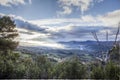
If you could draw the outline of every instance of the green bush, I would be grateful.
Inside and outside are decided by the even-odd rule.
[[[101,66],[97,66],[99,67],[93,67],[92,73],[91,74],[91,78],[94,79],[105,79],[105,72],[103,67]]]
[[[8,79],[14,78],[15,79],[23,79],[21,78],[32,79],[30,78],[35,79],[44,78],[48,78],[52,77],[50,75],[52,69],[51,64],[47,59],[46,57],[42,56],[40,56],[36,57],[36,60],[34,60],[31,58],[21,58],[21,56],[17,53],[15,53],[9,50],[7,54],[3,54],[5,53],[1,51],[0,54],[0,78],[3,79],[3,78]]]
[[[53,70],[53,78],[67,79],[80,79],[85,78],[86,74],[86,69],[84,65],[79,62],[81,61],[74,59],[70,61],[68,61],[62,62],[57,64]]]
[[[109,62],[105,67],[106,78],[109,79],[119,80],[120,78],[120,65],[115,64],[111,62]]]
[[[109,62],[105,65],[100,65],[96,67],[94,66],[92,70],[91,77],[93,79],[106,79],[119,80],[120,76],[120,66],[116,64],[113,63],[113,62]]]

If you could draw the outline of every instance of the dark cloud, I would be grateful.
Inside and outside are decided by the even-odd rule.
[[[75,27],[71,30],[65,31],[67,30],[61,30],[58,32],[50,32],[51,36],[48,38],[59,40],[69,39],[67,40],[74,39],[84,39],[88,40],[93,38],[91,32],[95,31],[98,35],[98,36],[102,37],[100,36],[104,37],[103,36],[105,37],[106,34],[104,33],[100,33],[100,31],[104,30],[108,31],[106,30],[111,30],[111,31],[115,28],[111,28],[102,26],[93,26],[95,27],[91,26],[73,26]]]
[[[15,23],[18,28],[22,28],[28,30],[37,32],[41,32],[41,33],[45,31],[45,28],[42,28],[36,25],[29,23],[29,22],[17,19],[15,19]]]

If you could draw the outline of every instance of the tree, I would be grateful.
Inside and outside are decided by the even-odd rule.
[[[104,67],[100,66],[96,67],[97,66],[94,66],[91,74],[91,78],[94,79],[105,79],[105,72]]]
[[[10,49],[7,54],[8,55],[4,55],[4,53],[0,52],[0,79],[8,79],[12,78],[13,74],[14,76],[16,71],[15,70],[16,68],[14,67],[18,65],[19,56],[20,57],[18,53],[11,53]]]
[[[76,58],[73,59],[69,61],[62,62],[58,64],[54,67],[53,74],[53,78],[66,79],[82,79],[86,77],[86,69],[85,65],[84,65]]]
[[[118,63],[120,66],[119,60],[120,62],[120,44],[119,43],[115,45],[109,52],[110,57],[110,61],[115,62],[113,63]]]
[[[15,39],[18,35],[18,33],[16,29],[16,25],[15,25],[13,20],[9,17],[7,16],[2,16],[4,17],[0,17],[0,66],[1,64],[0,69],[0,78],[7,78],[5,79],[9,78],[13,78],[11,77],[15,74],[13,74],[15,68],[13,67],[17,66],[15,64],[17,63],[19,56],[18,56],[19,54],[11,52],[17,47],[18,43],[18,42],[15,41]]]
[[[2,16],[4,17],[0,18],[0,50],[5,51],[9,49],[10,50],[12,50],[16,48],[18,44],[19,43],[15,41],[15,39],[18,35],[18,33],[16,29],[16,25],[15,25],[13,20],[9,17],[7,16]]]
[[[44,56],[40,55],[42,56],[37,56],[35,60],[35,66],[36,64],[39,68],[39,78],[43,78],[46,79],[51,78],[52,65],[50,61],[45,57],[47,56]]]
[[[107,62],[109,63],[105,63],[107,64],[103,66],[104,65],[94,66],[91,73],[91,78],[94,79],[106,79],[119,80],[120,76],[120,69],[119,65],[116,64],[112,62]]]
[[[110,62],[109,61],[105,67],[106,79],[110,79],[119,80],[120,78],[120,66],[115,64],[116,63]]]

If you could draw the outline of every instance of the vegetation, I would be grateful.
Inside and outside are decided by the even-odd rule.
[[[91,78],[96,79],[108,79],[119,80],[120,78],[120,66],[118,66],[115,64],[111,62],[108,62],[107,64],[103,66],[101,65],[93,68],[91,75]]]
[[[120,65],[119,60],[120,62],[120,44],[119,43],[117,44],[109,51],[110,59],[111,61]]]
[[[92,63],[87,64],[83,64],[83,62],[79,60],[79,58],[78,57],[74,57],[70,60],[63,61],[58,63],[52,62],[45,56],[39,55],[41,56],[22,56],[25,54],[21,53],[18,53],[13,50],[18,46],[18,42],[15,42],[15,37],[19,36],[18,35],[17,31],[15,30],[15,26],[13,21],[8,17],[5,16],[5,17],[0,18],[0,78],[3,79],[25,79],[49,79],[47,78],[52,79],[81,79],[86,78],[99,79],[108,79],[119,80],[120,78],[120,65],[117,63],[115,62],[119,60],[119,51],[117,51],[119,47],[120,46],[117,46],[110,51],[110,57],[109,61],[104,64],[103,65],[101,61],[96,61]]]
[[[18,35],[18,33],[16,29],[16,26],[13,21],[12,21],[10,17],[6,16],[5,16],[1,18],[0,19],[0,50],[5,51],[9,50],[7,49],[14,50],[17,46],[18,44],[19,43],[15,41],[15,39]]]
[[[77,59],[79,58],[72,57],[74,58],[70,61],[66,61],[61,63],[59,63],[56,65],[55,66],[53,70],[53,78],[67,79],[80,79],[85,78],[86,74],[85,76],[86,72],[86,67]]]

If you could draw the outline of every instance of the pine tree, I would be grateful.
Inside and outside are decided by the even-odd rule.
[[[18,43],[19,42],[15,41],[15,39],[18,35],[18,33],[16,29],[16,25],[15,25],[13,20],[9,17],[8,16],[4,16],[0,18],[0,49],[1,51],[5,51],[9,49],[10,50],[12,50],[16,48],[18,44]]]

